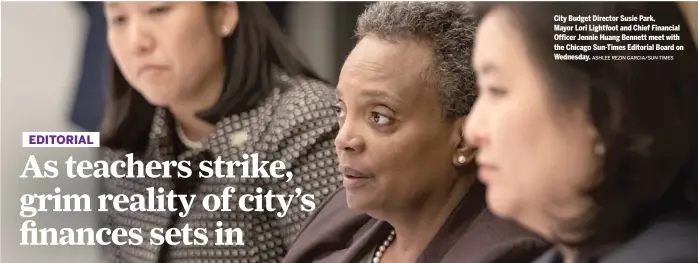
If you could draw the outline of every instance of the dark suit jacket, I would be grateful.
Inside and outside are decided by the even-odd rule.
[[[698,263],[698,212],[676,214],[657,220],[634,238],[625,243],[614,248],[604,254],[588,259],[579,260],[580,263],[691,263]],[[535,263],[563,263],[561,255],[557,250],[552,249],[539,258]]]
[[[503,263],[530,262],[539,256],[549,248],[546,242],[512,222],[497,218],[484,208],[484,187],[477,183],[463,199],[415,263]],[[353,212],[346,204],[346,192],[342,187],[319,207],[319,211],[309,219],[309,223],[303,228],[282,263],[355,263],[361,259],[388,235],[389,225],[385,222],[376,220],[366,215]]]

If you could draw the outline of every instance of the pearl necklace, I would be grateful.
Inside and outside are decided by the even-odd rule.
[[[381,260],[385,252],[394,239],[396,234],[394,229],[392,229],[387,238],[375,253],[373,258],[372,263],[380,263]]]
[[[177,134],[181,142],[187,147],[193,149],[199,149],[203,148],[203,144],[202,142],[192,141],[188,139],[184,133],[182,128],[181,125],[177,124],[176,127]]]

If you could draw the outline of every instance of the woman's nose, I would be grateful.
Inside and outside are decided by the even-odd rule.
[[[365,143],[361,135],[357,130],[357,126],[352,123],[348,122],[344,122],[340,127],[338,134],[335,139],[335,143],[337,154],[341,152],[348,152],[359,153],[363,151],[365,147]]]
[[[155,45],[155,40],[153,35],[147,27],[147,26],[137,22],[138,21],[134,21],[129,28],[129,41],[128,43],[132,53],[139,55],[150,53],[154,49]]]

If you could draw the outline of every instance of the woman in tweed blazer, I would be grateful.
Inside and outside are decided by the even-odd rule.
[[[103,180],[106,194],[147,195],[147,188],[163,188],[165,192],[196,195],[188,214],[181,218],[177,212],[127,212],[107,211],[104,222],[108,228],[138,228],[142,230],[143,242],[137,245],[107,246],[105,258],[109,262],[278,262],[286,252],[286,246],[308,214],[299,200],[294,200],[285,216],[281,217],[274,212],[242,212],[232,205],[233,211],[207,211],[202,204],[202,198],[208,194],[222,195],[226,188],[235,187],[231,204],[244,194],[257,195],[260,188],[266,193],[271,190],[275,194],[312,194],[317,205],[337,187],[338,183],[333,142],[337,129],[333,107],[334,90],[313,72],[281,32],[264,3],[242,2],[205,3],[199,2],[114,2],[104,5],[108,24],[108,41],[113,61],[113,80],[109,106],[102,133],[104,158],[110,161],[125,159],[125,154],[132,153],[141,161],[188,160],[194,170],[190,178],[112,178]],[[249,179],[237,177],[217,178],[198,178],[196,168],[202,160],[243,161],[245,154],[255,154],[263,161],[281,160],[294,176],[291,181],[272,179]],[[185,228],[207,228],[208,241],[205,245],[151,244],[149,232],[153,229]],[[244,246],[216,246],[214,232],[220,222],[222,228],[240,228],[243,232]],[[182,211],[182,203],[176,205]]]

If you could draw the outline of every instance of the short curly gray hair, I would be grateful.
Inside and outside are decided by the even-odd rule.
[[[467,114],[474,103],[477,93],[475,86],[475,76],[470,64],[476,26],[476,19],[472,9],[472,5],[464,2],[435,2],[387,1],[372,4],[359,16],[356,29],[356,35],[360,40],[369,35],[390,41],[403,40],[426,40],[430,45],[433,61],[426,72],[426,83],[438,89],[439,97],[443,105],[445,117],[449,119]]]

